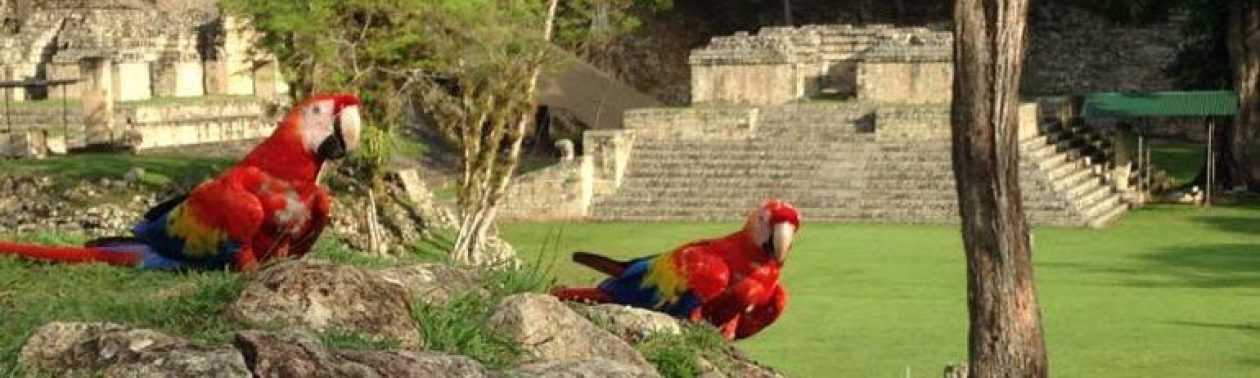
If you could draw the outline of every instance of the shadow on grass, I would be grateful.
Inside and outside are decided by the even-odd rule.
[[[1260,245],[1248,244],[1216,244],[1212,245],[1197,245],[1166,248],[1140,257],[1146,262],[1131,272],[1134,278],[1130,283],[1139,287],[1184,287],[1203,288],[1260,286]]]
[[[1240,331],[1246,333],[1252,333],[1260,336],[1260,323],[1248,324],[1211,323],[1186,321],[1174,321],[1166,323],[1173,325],[1198,327],[1203,328],[1210,328],[1215,329]]]

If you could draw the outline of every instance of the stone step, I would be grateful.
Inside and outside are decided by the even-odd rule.
[[[1102,228],[1111,224],[1121,217],[1128,209],[1128,205],[1124,203],[1118,203],[1117,205],[1088,221],[1087,226],[1094,228]]]

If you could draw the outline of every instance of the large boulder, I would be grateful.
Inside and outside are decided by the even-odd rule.
[[[541,362],[524,365],[508,372],[507,376],[514,377],[543,378],[657,378],[661,376],[651,367],[623,363],[601,359],[579,361],[561,361]]]
[[[20,352],[19,363],[25,371],[56,376],[84,375],[88,374],[109,377],[252,377],[241,354],[231,347],[204,347],[193,345],[187,340],[152,330],[131,328],[107,323],[68,323],[56,322],[41,327],[30,337]]]
[[[387,281],[378,274],[353,267],[309,260],[282,263],[256,274],[237,299],[229,308],[230,316],[244,322],[260,326],[278,325],[289,331],[316,332],[335,330],[349,331],[383,340],[396,340],[407,346],[419,346],[421,335],[412,318],[407,291],[399,284]]]
[[[236,344],[245,355],[250,368],[257,377],[431,377],[435,378],[452,377],[487,377],[488,373],[479,363],[467,357],[408,351],[365,351],[329,349],[307,336],[299,334],[281,334],[258,331],[241,331],[236,335]]]
[[[640,367],[651,366],[630,344],[605,330],[599,328],[552,296],[540,294],[519,294],[504,298],[496,311],[489,320],[489,326],[495,331],[517,342],[533,355],[532,361],[567,361],[571,362],[602,359]]]

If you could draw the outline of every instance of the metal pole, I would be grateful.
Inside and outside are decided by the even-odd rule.
[[[1137,189],[1138,199],[1140,203],[1145,203],[1145,190],[1144,192],[1145,184],[1142,175],[1142,171],[1144,166],[1143,157],[1144,136],[1141,134],[1138,135],[1137,162],[1137,166],[1136,167],[1138,180]]]
[[[1214,123],[1210,118],[1208,121],[1208,148],[1206,180],[1205,190],[1204,205],[1206,207],[1211,207],[1211,197],[1214,184],[1215,165],[1214,140]]]

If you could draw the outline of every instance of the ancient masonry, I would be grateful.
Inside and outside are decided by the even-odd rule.
[[[625,129],[587,132],[582,156],[568,157],[557,166],[523,176],[509,197],[506,216],[521,218],[560,218],[604,220],[736,220],[765,197],[782,197],[796,204],[808,220],[935,223],[959,221],[950,154],[949,115],[952,81],[952,38],[948,32],[916,28],[836,25],[762,29],[758,34],[714,38],[709,45],[691,52],[693,107],[636,109],[625,113]],[[1128,207],[1121,194],[1125,188],[1039,122],[1057,112],[1030,102],[1020,107],[1020,175],[1026,211],[1034,224],[1102,227],[1121,216]]]
[[[122,0],[47,0],[26,14],[0,8],[4,28],[0,32],[0,81],[26,81],[70,79],[79,81],[67,86],[32,85],[0,92],[14,104],[0,121],[0,132],[8,134],[6,153],[20,155],[98,144],[122,144],[134,148],[142,148],[225,141],[266,136],[274,124],[267,105],[286,90],[273,57],[255,52],[251,47],[257,35],[239,20],[210,8],[160,9]],[[24,105],[24,101],[53,100],[44,105]],[[62,97],[68,98],[69,112],[60,107]]]

